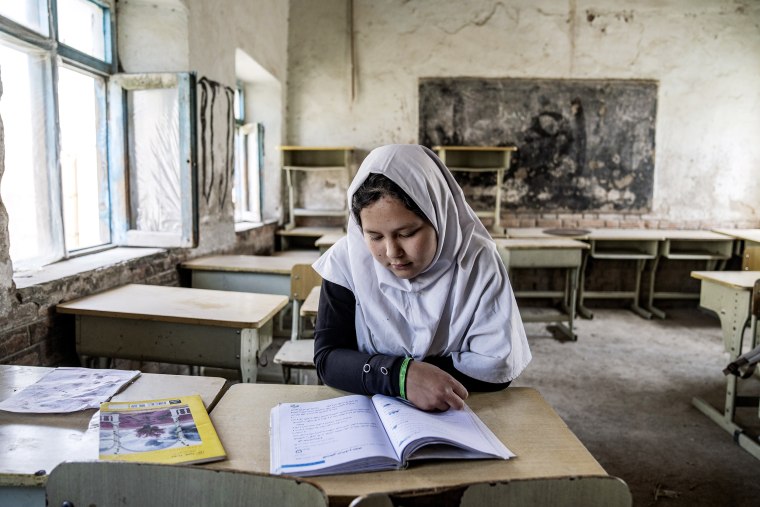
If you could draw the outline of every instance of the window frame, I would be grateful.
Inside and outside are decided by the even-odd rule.
[[[16,272],[32,265],[43,265],[122,246],[165,247],[195,247],[198,243],[199,218],[197,196],[196,82],[195,73],[118,74],[119,61],[116,46],[117,35],[115,14],[116,0],[86,0],[102,9],[103,14],[104,60],[94,57],[59,41],[58,20],[58,0],[44,0],[46,10],[39,18],[47,17],[47,36],[0,14],[0,39],[26,52],[43,54],[45,58],[45,73],[39,85],[44,94],[45,163],[46,171],[44,184],[51,199],[47,211],[52,225],[45,232],[53,247],[53,252],[39,257],[19,260],[14,264]],[[134,81],[172,83],[177,87],[180,100],[180,163],[181,233],[170,233],[141,231],[130,227],[132,219],[129,197],[129,160],[127,156],[127,120],[125,96],[128,89],[138,89]],[[59,121],[58,74],[60,65],[105,80],[105,123],[97,127],[97,135],[104,138],[107,188],[102,189],[101,201],[107,204],[107,216],[101,225],[109,228],[110,240],[102,244],[73,250],[66,243],[63,203],[63,176],[61,164],[61,133]]]

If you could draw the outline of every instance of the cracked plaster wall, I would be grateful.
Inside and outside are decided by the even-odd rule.
[[[658,81],[654,185],[651,211],[634,216],[601,214],[512,216],[507,225],[603,225],[707,227],[714,226],[758,227],[760,218],[760,86],[760,3],[752,1],[708,0],[650,0],[636,3],[620,0],[515,0],[509,1],[471,0],[465,3],[453,0],[353,0],[353,39],[347,0],[291,0],[287,127],[290,145],[355,145],[362,153],[385,143],[418,143],[418,89],[420,77],[447,77],[586,79],[642,79]]]

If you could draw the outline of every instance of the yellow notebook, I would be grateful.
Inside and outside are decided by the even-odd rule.
[[[214,428],[200,396],[191,395],[174,398],[127,402],[112,402],[102,403],[100,411],[99,456],[100,460],[133,461],[170,464],[185,463],[200,463],[225,459],[226,454]]]

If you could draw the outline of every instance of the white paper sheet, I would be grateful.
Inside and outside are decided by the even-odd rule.
[[[100,403],[107,401],[125,385],[141,374],[138,370],[92,369],[84,368],[62,367],[51,371],[35,383],[26,387],[0,403],[0,410],[12,412],[39,413],[66,413],[100,407]]]

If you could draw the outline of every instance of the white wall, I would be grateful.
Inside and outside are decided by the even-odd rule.
[[[690,223],[757,226],[760,220],[760,3],[723,0],[649,0],[633,2],[622,0],[468,0],[353,0],[356,99],[351,99],[351,43],[347,0],[291,0],[288,97],[288,143],[307,145],[351,145],[367,150],[382,144],[418,142],[418,78],[423,77],[495,77],[655,79],[659,82],[654,194],[652,216]]]
[[[121,62],[125,72],[195,71],[198,79],[204,78],[234,89],[238,75],[237,55],[242,53],[255,64],[260,76],[266,76],[267,130],[271,137],[268,143],[280,144],[283,129],[284,105],[283,96],[287,70],[288,3],[280,0],[125,0],[118,3],[118,39]],[[231,192],[231,185],[222,197],[220,190],[214,188],[209,199],[199,197],[200,237],[199,250],[220,250],[234,245],[235,241]],[[279,159],[276,150],[270,149],[271,157],[266,162],[268,173],[265,178],[274,195],[279,195],[280,183]],[[281,212],[280,203],[266,200],[264,216],[278,218]],[[216,162],[225,160],[224,136],[217,136],[214,148]],[[223,167],[213,168],[215,181],[219,181]]]

